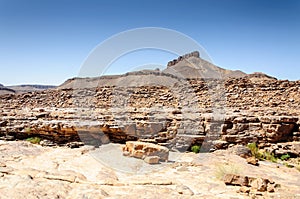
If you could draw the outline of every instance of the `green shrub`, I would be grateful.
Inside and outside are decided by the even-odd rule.
[[[191,151],[195,153],[199,153],[201,148],[201,146],[199,145],[195,145],[191,147]]]
[[[246,146],[250,149],[252,156],[253,156],[258,159],[260,160],[264,159],[264,154],[260,152],[256,144],[257,143],[250,143]]]
[[[276,163],[277,162],[277,158],[275,157],[273,153],[268,152],[264,152],[264,158],[269,161]]]
[[[290,158],[290,155],[289,154],[285,154],[283,155],[279,158],[283,161],[284,161]]]
[[[27,138],[26,141],[28,141],[33,144],[39,144],[41,140],[39,137],[29,137],[31,138]]]
[[[259,151],[259,149],[256,144],[257,143],[250,143],[246,146],[250,149],[252,156],[254,156],[256,158],[260,160],[267,160],[273,162],[277,162],[277,158],[275,157],[273,153],[267,152],[263,152]]]
[[[256,156],[258,152],[258,148],[256,144],[257,143],[250,143],[246,146],[250,149],[252,155],[255,156]]]

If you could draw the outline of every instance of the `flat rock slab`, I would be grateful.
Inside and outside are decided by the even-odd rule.
[[[23,142],[16,141],[12,142],[0,142],[1,160],[5,165],[0,166],[0,181],[1,199],[12,198],[68,198],[140,198],[142,192],[144,198],[156,198],[160,197],[169,198],[251,198],[245,193],[237,193],[241,187],[239,186],[226,186],[224,182],[216,176],[216,172],[226,165],[236,168],[240,175],[247,176],[260,177],[266,179],[272,179],[277,183],[281,185],[281,188],[275,188],[273,193],[269,193],[264,197],[285,198],[287,196],[295,198],[300,197],[300,172],[293,168],[282,167],[278,168],[275,163],[261,164],[259,167],[247,164],[246,160],[238,156],[225,151],[219,151],[212,153],[199,154],[189,153],[184,153],[175,155],[170,152],[169,161],[170,162],[152,165],[145,163],[142,159],[123,157],[121,149],[121,145],[108,145],[104,148],[95,149],[92,147],[84,147],[72,149],[65,147],[44,147]],[[122,171],[112,168],[110,164],[103,164],[104,158],[107,163],[113,162],[116,164],[122,163],[121,166],[128,167],[141,164],[150,169],[151,172],[143,172],[137,173]],[[102,159],[96,155],[102,154]],[[257,187],[262,184],[258,182]],[[22,153],[23,148],[26,153]],[[32,151],[32,155],[28,154]],[[119,158],[123,158],[121,162]]]

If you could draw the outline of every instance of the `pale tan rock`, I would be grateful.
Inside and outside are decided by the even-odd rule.
[[[267,191],[271,193],[274,192],[275,192],[275,184],[270,184],[270,182],[267,186]]]
[[[254,157],[250,157],[246,159],[247,163],[253,165],[258,166],[259,164],[258,163],[258,159]]]
[[[2,162],[0,162],[0,167],[6,167],[6,164]]]
[[[149,164],[158,164],[160,159],[160,157],[156,156],[146,156],[144,159],[145,162]]]
[[[252,188],[258,191],[262,192],[267,191],[268,181],[269,183],[268,179],[256,178],[258,179],[253,180],[250,185],[251,187]]]

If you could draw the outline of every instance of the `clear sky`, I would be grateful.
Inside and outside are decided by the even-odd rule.
[[[78,75],[81,65],[92,49],[105,40],[115,34],[129,29],[145,27],[160,27],[172,29],[183,33],[194,39],[205,48],[216,65],[229,69],[239,69],[248,73],[258,71],[263,72],[281,79],[300,80],[300,0],[199,0],[191,1],[159,0],[81,0],[0,0],[0,83],[7,85],[30,83],[49,84],[59,85],[67,79]],[[123,66],[141,64],[150,62],[165,65],[169,59],[176,58],[166,53],[154,52],[142,55],[130,56],[124,62],[120,62],[120,73]]]

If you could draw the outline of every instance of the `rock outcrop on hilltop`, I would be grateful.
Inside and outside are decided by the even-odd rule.
[[[239,78],[246,76],[247,74],[241,71],[237,70],[227,70],[219,67],[205,60],[200,57],[200,53],[196,51],[180,56],[178,58],[168,62],[167,66],[168,66],[163,72],[168,74],[172,74],[176,76],[192,79],[202,78],[204,79],[211,78],[216,79]]]
[[[205,151],[228,148],[233,145],[240,144],[245,145],[251,142],[255,142],[262,148],[267,148],[276,154],[287,153],[294,157],[300,157],[299,143],[300,139],[299,120],[300,94],[300,81],[279,80],[262,74],[243,75],[238,78],[216,78],[189,78],[178,77],[174,74],[155,71],[143,71],[130,73],[118,76],[109,76],[97,78],[77,78],[69,80],[56,89],[13,95],[1,95],[0,100],[0,135],[5,139],[23,139],[36,136],[61,144],[80,140],[87,144],[98,146],[110,142],[124,143],[126,141],[144,141],[158,144],[174,150],[185,151],[195,144],[202,144]],[[189,56],[185,56],[174,64],[169,64],[169,68],[177,67],[185,59],[199,59],[197,53],[193,53]],[[214,98],[214,85],[221,85],[222,89],[218,99]],[[222,117],[216,117],[215,106],[222,106]],[[222,76],[226,70],[210,66],[209,69],[216,69]]]
[[[178,58],[168,62],[167,67],[169,67],[173,66],[177,64],[185,59],[187,59],[191,57],[200,58],[200,53],[198,51],[194,51],[194,52],[189,53],[182,56],[179,56]]]

